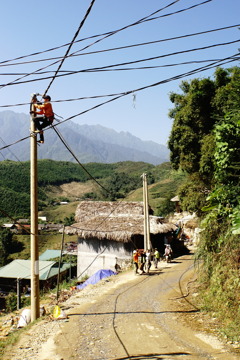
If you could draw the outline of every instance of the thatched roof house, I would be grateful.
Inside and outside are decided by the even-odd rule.
[[[143,202],[128,202],[86,201],[81,201],[77,208],[75,217],[76,223],[71,226],[65,228],[65,233],[76,235],[84,239],[94,238],[125,242],[131,241],[131,238],[139,235],[144,236],[144,225]],[[162,218],[149,215],[150,227],[150,233],[155,235],[167,233],[175,230],[176,228],[175,224],[168,223]]]
[[[66,233],[78,236],[78,277],[87,274],[90,276],[95,272],[101,269],[115,269],[116,264],[123,268],[127,262],[131,261],[133,248],[144,249],[144,223],[143,202],[129,202],[83,201],[78,204],[75,216],[76,223],[71,226],[65,228]],[[167,223],[161,218],[154,216],[150,216],[150,230],[152,247],[157,247],[160,249],[164,247],[164,235],[176,229],[174,224]]]

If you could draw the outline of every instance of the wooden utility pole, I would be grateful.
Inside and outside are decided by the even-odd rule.
[[[21,279],[19,278],[17,278],[17,309],[18,311],[21,307]]]
[[[61,265],[62,259],[63,250],[64,244],[64,240],[65,226],[63,226],[62,239],[61,246],[61,250],[59,260],[58,274],[57,281],[57,295],[56,297],[57,303],[58,305],[59,292],[60,276]]]
[[[150,229],[149,212],[149,202],[148,189],[147,178],[147,174],[145,177],[145,194],[146,218],[146,230],[147,242],[146,240],[147,249],[149,249],[151,248],[150,233]]]
[[[146,173],[144,173],[142,174],[143,182],[143,194],[144,212],[144,250],[150,249],[151,247],[150,236],[150,232],[149,213],[148,197],[148,193],[147,178]]]
[[[31,186],[30,190],[31,194],[31,321],[35,320],[40,316],[39,295],[39,261],[38,238],[38,185],[37,162],[37,136],[30,136],[30,154],[31,152],[30,161],[30,182]],[[33,121],[32,122],[34,107],[32,103],[31,107],[30,128],[32,134],[35,130],[35,125]],[[34,98],[33,96],[31,102]]]

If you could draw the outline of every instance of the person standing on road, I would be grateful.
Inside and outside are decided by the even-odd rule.
[[[140,255],[140,266],[141,274],[145,274],[146,272],[145,273],[144,269],[146,262],[146,255],[145,251],[142,251]]]
[[[172,260],[172,250],[170,244],[166,244],[166,246],[165,250],[164,255],[163,255],[166,261],[168,262]]]
[[[133,251],[133,262],[135,269],[135,274],[139,273],[138,272],[138,267],[139,269],[138,262],[138,258],[139,256],[138,249],[137,249]]]
[[[155,248],[154,257],[154,263],[155,269],[158,269],[158,263],[160,260],[160,254],[157,248]]]

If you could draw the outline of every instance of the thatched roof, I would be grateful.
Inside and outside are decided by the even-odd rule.
[[[121,201],[117,202],[117,201],[113,202],[109,201],[81,201],[78,206],[76,210],[75,217],[76,222],[84,221],[84,220],[95,217],[104,216],[108,217],[110,215],[114,216],[123,215],[125,216],[130,215],[134,216],[135,215],[144,215],[143,208],[143,202],[129,202]]]
[[[68,234],[74,234],[85,239],[91,238],[106,239],[127,242],[134,236],[139,235],[144,236],[144,227],[143,204],[142,202],[97,202],[83,201],[77,207],[75,219],[77,222],[70,227],[65,227],[65,232]],[[149,216],[150,224],[150,234],[166,233],[175,230],[176,226],[170,223],[166,223],[162,218],[154,216]]]

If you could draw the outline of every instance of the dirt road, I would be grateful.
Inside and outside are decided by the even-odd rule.
[[[84,290],[69,300],[66,305],[69,322],[58,323],[52,331],[52,335],[47,338],[42,343],[42,347],[35,350],[30,348],[37,331],[29,332],[32,337],[28,343],[23,341],[19,345],[25,353],[16,351],[10,359],[15,360],[25,359],[40,360],[69,360],[74,359],[95,360],[152,359],[185,360],[214,359],[235,360],[240,359],[240,355],[232,352],[214,336],[201,331],[195,322],[188,321],[199,312],[183,295],[187,294],[186,285],[193,281],[195,276],[192,255],[186,255],[169,264],[161,263],[159,270],[151,270],[150,275],[135,275],[131,272],[119,275],[118,280],[112,279],[107,283]],[[188,319],[187,323],[183,320]]]
[[[182,292],[186,293],[185,284],[194,279],[194,270],[192,256],[185,256],[172,263],[163,265],[163,269],[159,271],[152,270],[150,275],[135,276],[135,279],[116,288],[112,288],[96,302],[70,312],[70,321],[64,328],[56,340],[59,358],[64,360],[71,359],[102,359],[183,359],[193,360],[198,359],[240,359],[238,355],[228,353],[226,347],[215,338],[196,331],[183,325],[178,318],[178,313],[185,314],[193,313],[198,310],[188,302],[185,310],[178,306],[178,299],[182,296]]]

